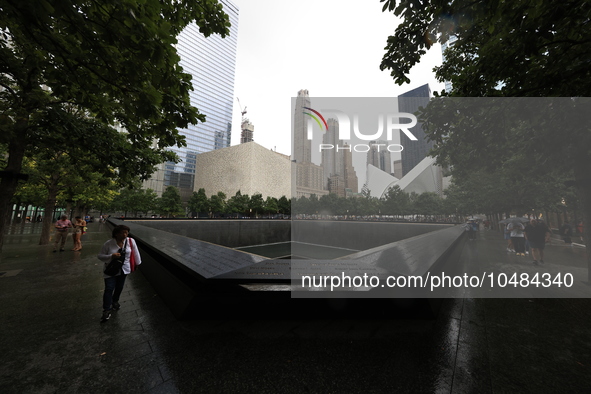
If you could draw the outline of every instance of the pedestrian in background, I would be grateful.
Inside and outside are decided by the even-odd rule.
[[[515,253],[515,251],[513,243],[511,237],[511,232],[507,227],[509,226],[507,225],[508,226],[503,226],[504,239],[507,240],[507,252],[510,252]]]
[[[82,249],[81,238],[85,230],[87,224],[85,220],[83,220],[80,216],[76,216],[78,217],[75,217],[74,228],[75,230],[73,236],[73,240],[74,246],[73,251],[79,251]]]
[[[474,240],[476,239],[476,235],[475,228],[473,225],[473,220],[469,220],[464,226],[466,232],[467,231],[468,232],[469,240]]]
[[[572,246],[572,238],[571,240],[572,232],[572,226],[567,222],[566,222],[561,226],[560,230],[560,234],[565,244]]]
[[[64,248],[68,234],[69,228],[73,228],[72,222],[68,219],[66,215],[61,215],[60,220],[57,220],[54,226],[56,230],[56,238],[54,244],[54,248],[53,252],[57,252],[58,245],[61,241],[60,252],[65,250]]]
[[[525,243],[524,226],[519,220],[515,220],[508,224],[507,228],[510,232],[511,238],[517,256],[525,256]]]
[[[551,232],[547,225],[542,220],[532,219],[529,225],[525,229],[525,234],[530,244],[532,250],[533,264],[535,265],[544,264],[544,253],[545,243],[550,241]]]
[[[475,220],[471,220],[471,225],[473,229],[474,237],[475,240],[477,235],[480,229],[480,227],[479,222],[478,222]]]
[[[103,313],[101,318],[101,322],[107,321],[111,316],[113,310],[120,310],[120,305],[119,300],[124,286],[127,275],[134,271],[137,266],[141,264],[141,257],[137,245],[133,239],[128,237],[130,228],[124,225],[117,225],[112,232],[112,238],[103,245],[98,255],[99,259],[104,262],[104,271],[112,260],[121,258],[123,265],[117,274],[111,276],[104,273],[104,279],[105,287],[103,295]]]

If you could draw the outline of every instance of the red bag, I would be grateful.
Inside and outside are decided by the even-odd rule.
[[[135,259],[134,246],[134,242],[130,237],[130,246],[131,250],[130,259],[130,272],[134,272],[136,268]]]

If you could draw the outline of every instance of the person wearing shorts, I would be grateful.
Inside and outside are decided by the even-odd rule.
[[[511,239],[517,256],[525,256],[525,240],[524,227],[519,219],[516,219],[507,225],[507,230],[509,230],[511,234]]]
[[[504,239],[507,240],[507,252],[510,252],[515,253],[515,251],[511,238],[511,232],[505,227],[503,227],[504,235]]]
[[[84,220],[79,216],[75,217],[75,222],[74,224],[75,232],[73,235],[73,240],[74,246],[73,251],[79,251],[82,249],[81,238],[84,232],[84,228],[86,227],[86,221]]]

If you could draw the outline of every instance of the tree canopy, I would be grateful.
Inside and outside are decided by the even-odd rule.
[[[397,84],[409,82],[407,73],[436,42],[445,43],[452,35],[458,39],[445,50],[445,63],[435,69],[438,81],[451,81],[451,92],[440,95],[456,97],[499,97],[493,101],[473,100],[432,100],[422,115],[428,138],[435,141],[433,153],[441,164],[450,165],[454,176],[462,183],[475,171],[487,171],[499,176],[497,182],[505,182],[518,196],[521,204],[528,199],[527,191],[520,187],[527,182],[534,194],[539,195],[561,186],[561,194],[568,194],[567,187],[575,185],[587,225],[591,222],[591,129],[589,117],[591,89],[591,31],[588,25],[591,18],[591,2],[584,0],[553,2],[521,0],[509,1],[428,0],[380,0],[385,3],[383,8],[404,19],[387,42],[386,51],[380,66],[382,70],[389,69]],[[591,232],[586,231],[586,244],[591,245]],[[591,279],[591,254],[588,254],[589,274]]]
[[[177,159],[167,148],[175,145],[184,146],[184,139],[176,129],[204,121],[206,117],[190,104],[189,91],[193,88],[190,74],[183,72],[175,46],[178,34],[189,24],[195,22],[205,36],[217,33],[225,37],[229,32],[229,18],[217,0],[192,1],[128,0],[43,0],[3,1],[0,7],[0,146],[6,147],[7,157],[2,169],[0,189],[0,217],[5,218],[21,172],[23,159],[32,148],[52,149],[66,140],[68,144],[82,146],[97,152],[98,161],[105,167],[117,168],[119,178],[129,183],[134,178],[147,178],[153,171],[155,163]],[[0,249],[5,220],[0,219]],[[119,133],[121,126],[126,134]]]
[[[536,96],[541,97],[572,96],[589,97],[591,90],[591,70],[588,65],[591,58],[591,37],[588,26],[591,15],[591,3],[585,0],[575,0],[559,2],[519,0],[509,1],[427,0],[381,0],[384,4],[383,8],[404,19],[393,35],[388,37],[386,51],[380,66],[382,70],[388,69],[397,84],[409,83],[407,73],[436,42],[445,43],[452,35],[458,39],[445,53],[446,60],[442,66],[435,69],[438,80],[452,82],[452,95],[463,97],[504,96]]]
[[[159,211],[168,217],[169,216],[183,215],[184,213],[183,206],[180,194],[177,188],[173,186],[167,186],[161,197],[158,201],[159,207],[158,206]]]
[[[188,202],[188,207],[192,213],[208,213],[210,209],[210,204],[204,188],[200,188],[197,192],[193,192]]]

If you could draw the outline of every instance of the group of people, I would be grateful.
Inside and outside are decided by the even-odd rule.
[[[469,219],[467,223],[465,225],[464,230],[468,232],[469,240],[474,240],[476,239],[476,235],[479,230],[479,223],[475,220],[473,219]]]
[[[574,231],[573,225],[567,222],[566,222],[560,227],[559,232],[565,243],[571,246],[573,245],[572,242],[573,231]],[[576,232],[580,238],[581,241],[583,241],[583,223],[581,220],[576,226]]]
[[[526,256],[528,246],[531,250],[534,265],[544,264],[544,252],[545,244],[550,241],[551,233],[550,229],[544,221],[540,219],[533,218],[526,224],[522,223],[521,220],[517,218],[506,225],[505,232],[505,237],[508,241],[507,251],[514,252],[519,256]]]
[[[64,251],[65,245],[70,229],[73,229],[72,239],[73,237],[73,251],[80,251],[82,248],[81,238],[86,231],[87,222],[79,216],[75,217],[74,223],[71,222],[66,215],[61,215],[60,219],[56,221],[54,226],[56,230],[55,235],[54,248],[53,252],[57,252],[59,243],[60,247],[60,252]]]

